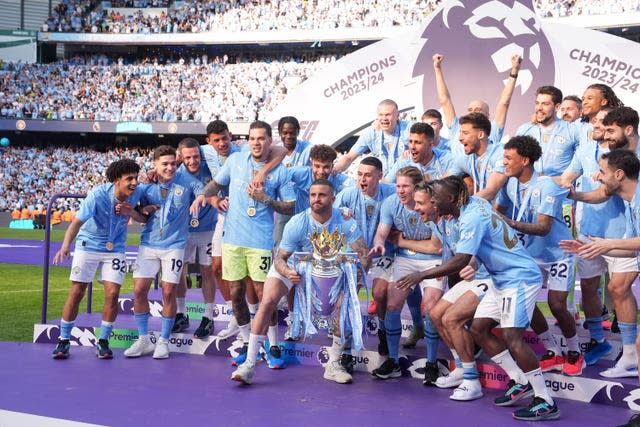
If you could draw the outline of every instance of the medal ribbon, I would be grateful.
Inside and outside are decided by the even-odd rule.
[[[514,219],[519,222],[520,222],[525,213],[528,209],[532,193],[536,183],[538,174],[534,171],[529,182],[523,198],[524,199],[520,200],[520,183],[521,182],[517,181],[516,194],[516,203],[513,207],[513,211],[512,216],[515,215],[516,204],[518,206],[518,214]]]
[[[163,202],[162,201],[160,220],[160,227],[162,231],[168,222],[168,218],[173,194],[173,182],[166,187],[160,184],[160,188],[161,196],[162,198],[162,190],[167,190],[167,195]]]
[[[357,198],[357,205],[359,210],[360,222],[360,226],[365,234],[365,240],[369,248],[372,247],[373,239],[374,239],[380,212],[380,207],[381,203],[376,198],[372,198],[374,205],[374,210],[368,220],[367,217],[367,196],[358,191]],[[382,190],[378,187],[378,194]]]

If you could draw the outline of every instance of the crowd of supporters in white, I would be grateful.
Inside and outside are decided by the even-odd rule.
[[[150,13],[138,8],[129,13],[102,8],[101,2],[94,0],[63,0],[52,12],[42,27],[42,31],[57,32],[155,33],[204,32],[221,30],[233,32],[293,29],[372,28],[378,27],[409,26],[421,23],[440,4],[441,0],[319,0],[314,1],[292,0],[271,1],[261,0],[226,0],[184,1],[179,8],[168,8],[168,12]],[[640,11],[640,0],[533,0],[540,16],[548,17],[613,14],[636,12]],[[137,5],[155,6],[159,2],[147,1]],[[114,2],[115,6],[126,5],[133,2]]]
[[[145,171],[151,168],[150,149],[136,148],[114,148],[103,152],[84,147],[51,147],[43,148],[8,147],[0,149],[0,212],[26,207],[31,211],[37,208],[41,211],[47,204],[52,196],[58,193],[85,194],[95,186],[106,182],[105,173],[107,167],[111,162],[124,158],[135,159]],[[80,202],[73,199],[62,199],[58,202],[61,207],[72,208]]]
[[[86,194],[95,186],[106,182],[105,172],[111,162],[124,158],[134,159],[141,167],[141,179],[146,179],[146,171],[152,169],[151,155],[152,149],[139,147],[112,147],[104,151],[89,147],[75,146],[68,147],[52,146],[44,148],[40,147],[10,147],[0,147],[0,212],[27,207],[31,212],[35,209],[41,211],[48,203],[51,197],[57,193]],[[76,210],[80,202],[76,199],[60,199],[55,207]],[[359,157],[348,170],[346,174],[353,175],[361,157]],[[343,154],[338,152],[339,157]]]
[[[216,119],[228,121],[252,121],[271,111],[288,92],[327,64],[336,60],[336,56],[323,56],[304,62],[297,62],[291,59],[264,59],[228,64],[226,56],[209,58],[205,55],[163,62],[150,58],[127,64],[120,59],[112,61],[103,55],[92,55],[85,58],[77,57],[71,60],[45,64],[8,63],[0,67],[0,118],[17,118],[63,120],[142,121],[184,121],[207,122]]]

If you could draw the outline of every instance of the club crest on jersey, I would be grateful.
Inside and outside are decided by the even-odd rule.
[[[184,191],[183,187],[179,186],[176,186],[175,191],[176,196],[180,196],[182,195]]]
[[[539,197],[540,195],[540,190],[537,188],[532,191],[532,195],[535,197]]]

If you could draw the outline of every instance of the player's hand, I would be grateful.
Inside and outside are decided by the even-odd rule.
[[[140,213],[146,216],[149,216],[153,214],[158,210],[160,209],[160,205],[151,204],[145,206],[140,209]]]
[[[585,244],[586,243],[578,239],[575,240],[563,240],[559,241],[558,245],[560,249],[562,249],[564,252],[577,254],[580,250]]]
[[[369,257],[373,257],[377,255],[380,256],[384,256],[385,252],[385,248],[384,245],[380,245],[374,244],[368,254]]]
[[[116,214],[124,216],[131,216],[133,211],[133,208],[131,204],[126,202],[122,202],[115,205],[115,210]]]
[[[460,278],[467,281],[471,281],[475,279],[476,271],[476,269],[469,265],[466,266],[460,270],[459,274]]]
[[[190,215],[194,217],[197,216],[199,211],[200,207],[206,205],[206,200],[204,196],[205,195],[198,195],[193,202],[190,207],[189,210]]]
[[[254,183],[250,183],[247,188],[247,193],[249,197],[259,202],[262,202],[269,198],[268,197],[264,191],[264,187],[261,185],[254,185]]]
[[[295,269],[291,268],[292,269],[289,269],[287,273],[287,277],[292,283],[296,285],[300,283],[302,278],[299,274]]]
[[[515,74],[520,70],[521,62],[522,62],[522,58],[520,55],[514,54],[511,59],[512,67],[512,73]]]
[[[219,212],[227,212],[229,207],[229,201],[228,197],[223,197],[225,198],[218,199],[218,202],[216,207]]]
[[[71,254],[70,253],[69,247],[63,245],[58,251],[55,255],[53,259],[53,263],[54,265],[58,265],[63,261],[70,258]]]
[[[408,289],[412,286],[422,281],[422,272],[414,272],[402,278],[396,282],[395,287],[398,289],[403,290]]]
[[[578,251],[579,256],[585,259],[593,259],[601,255],[605,254],[611,250],[615,249],[613,245],[609,239],[605,239],[597,237],[590,237],[591,242],[587,243],[581,247]]]
[[[261,169],[257,171],[253,177],[251,184],[258,188],[263,187],[263,186],[266,181],[266,177],[267,173],[266,174],[265,168],[261,168]]]
[[[562,186],[563,189],[567,189],[568,191],[567,195],[566,196],[567,199],[576,200],[576,190],[573,184],[569,183],[567,184]]]
[[[432,60],[433,58],[433,64],[435,69],[437,69],[441,67],[441,64],[444,59],[444,56],[441,54],[434,54]]]
[[[157,174],[155,170],[150,170],[146,171],[146,179],[143,180],[147,182],[145,183],[154,183],[158,182],[157,178]]]
[[[346,220],[353,218],[353,214],[352,210],[347,207],[341,207],[340,210],[341,216]]]

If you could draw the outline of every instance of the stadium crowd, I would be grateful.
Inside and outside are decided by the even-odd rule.
[[[217,118],[229,121],[250,121],[271,110],[291,90],[327,64],[336,60],[336,56],[323,56],[304,62],[298,62],[289,58],[250,59],[245,62],[229,63],[226,56],[209,58],[205,55],[174,60],[144,59],[130,64],[121,59],[112,60],[103,55],[93,55],[86,57],[75,57],[70,60],[46,64],[7,63],[0,73],[0,118],[25,118],[59,120],[152,121],[186,121],[207,122]]]
[[[96,1],[65,0],[57,6],[42,27],[42,31],[55,32],[160,33],[205,32],[222,30],[231,32],[300,29],[365,28],[401,26],[411,26],[422,22],[440,4],[441,0],[417,0],[410,2],[403,0],[378,1],[374,0],[321,0],[314,2],[295,0],[264,2],[242,0],[204,1],[187,1],[177,9],[150,14],[141,8],[128,14],[101,8]],[[636,0],[535,0],[534,4],[542,17],[616,14],[640,11],[640,3]],[[150,1],[136,0],[137,3],[148,5]]]
[[[106,182],[105,171],[110,162],[124,157],[133,159],[146,170],[150,168],[149,149],[135,148],[116,148],[102,152],[83,147],[68,147],[24,148],[11,146],[0,149],[0,203],[0,211],[12,211],[26,208],[30,212],[43,210],[47,205],[51,196],[57,193],[66,193],[85,194],[93,187]],[[56,207],[61,208],[77,210],[78,201],[73,199],[60,199]]]

